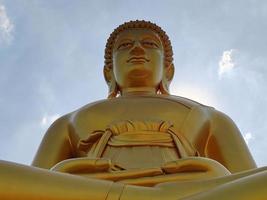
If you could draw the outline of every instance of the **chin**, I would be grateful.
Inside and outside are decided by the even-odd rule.
[[[138,79],[143,78],[147,78],[151,77],[152,72],[150,70],[146,69],[143,67],[139,68],[137,68],[130,70],[129,74],[128,75],[128,76],[130,79],[135,78],[133,79],[137,78]]]

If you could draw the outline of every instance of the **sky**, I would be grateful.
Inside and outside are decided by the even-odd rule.
[[[106,98],[108,90],[103,77],[104,51],[106,40],[114,28],[126,21],[140,19],[152,21],[162,27],[170,37],[174,53],[175,76],[171,86],[171,94],[179,96],[183,96],[213,107],[225,113],[233,119],[239,128],[258,166],[267,166],[267,87],[267,0],[201,0],[145,0],[141,1],[131,0],[104,0],[92,1],[78,0],[74,1],[54,0],[0,0],[0,134],[0,159],[25,164],[30,164],[47,129],[54,120],[65,114],[75,110],[90,102]]]

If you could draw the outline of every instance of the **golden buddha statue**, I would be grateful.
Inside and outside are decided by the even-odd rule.
[[[109,95],[107,99],[89,104],[55,121],[45,135],[31,167],[4,161],[0,161],[0,199],[10,200],[17,199],[37,200],[41,199],[52,200],[107,200],[180,199],[198,200],[223,199],[249,199],[260,200],[267,199],[266,185],[267,181],[267,175],[266,168],[257,168],[249,151],[238,129],[228,116],[212,108],[182,97],[173,96],[169,94],[169,85],[173,77],[174,72],[172,47],[167,35],[159,26],[147,21],[131,21],[121,25],[114,30],[107,42],[105,53],[104,75],[109,88]]]

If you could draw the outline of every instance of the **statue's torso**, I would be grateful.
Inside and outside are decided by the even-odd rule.
[[[90,149],[87,153],[88,156],[109,158],[114,163],[125,169],[136,168],[147,168],[159,166],[166,162],[179,159],[181,155],[178,148],[182,151],[183,146],[177,147],[175,140],[180,140],[184,144],[183,138],[181,139],[171,136],[166,130],[162,137],[168,137],[171,139],[165,143],[167,144],[154,144],[148,140],[147,144],[140,144],[144,141],[135,144],[131,141],[127,143],[128,139],[140,137],[141,131],[142,128],[136,128],[137,127],[143,127],[142,123],[148,126],[159,126],[160,123],[171,123],[176,135],[183,135],[186,140],[190,140],[190,136],[189,133],[184,133],[185,126],[190,126],[188,119],[195,108],[200,106],[197,103],[181,99],[180,100],[172,97],[156,96],[144,96],[142,97],[125,97],[102,101],[87,105],[72,115],[71,122],[73,131],[80,141],[89,137],[96,131],[103,131],[112,125],[121,124],[120,126],[127,126],[127,123],[135,123],[135,131],[125,140],[125,132],[123,136],[124,137],[117,136],[118,145],[109,141],[115,138],[115,136],[104,136],[95,142],[95,146]],[[104,140],[109,140],[104,144],[100,153],[91,149],[97,148]],[[153,132],[152,130],[146,129],[146,132]],[[123,144],[119,141],[124,138]],[[126,136],[130,134],[125,131],[121,131],[126,132]],[[153,135],[151,137],[153,141]]]
[[[130,97],[114,98],[114,99],[99,101],[88,105],[73,113],[72,116],[71,122],[76,131],[81,138],[86,137],[91,132],[95,130],[101,130],[106,128],[110,124],[116,121],[129,120],[143,120],[145,121],[151,119],[158,120],[171,121],[177,129],[179,129],[190,112],[198,103],[191,102],[193,103],[179,101],[172,98],[164,97],[159,97],[158,96]]]

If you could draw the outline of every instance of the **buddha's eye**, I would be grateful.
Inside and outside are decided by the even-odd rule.
[[[159,48],[158,44],[156,42],[148,40],[144,40],[146,41],[142,41],[142,45],[149,48]]]
[[[117,48],[118,50],[123,49],[125,49],[131,47],[133,43],[131,42],[123,42],[125,43],[121,43]]]

